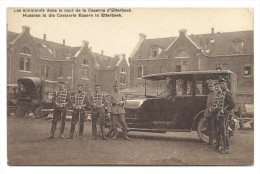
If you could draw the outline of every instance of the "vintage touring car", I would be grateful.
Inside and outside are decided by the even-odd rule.
[[[206,143],[208,139],[207,122],[204,113],[206,106],[207,96],[209,92],[208,89],[208,84],[209,80],[217,82],[220,76],[227,76],[230,80],[228,84],[229,90],[233,93],[235,98],[237,83],[237,77],[233,72],[226,70],[214,70],[212,71],[194,71],[174,72],[154,74],[145,76],[143,78],[145,86],[144,93],[145,98],[138,100],[127,100],[126,105],[126,122],[130,131],[152,132],[163,133],[170,131],[173,132],[184,132],[197,131],[199,138]]]

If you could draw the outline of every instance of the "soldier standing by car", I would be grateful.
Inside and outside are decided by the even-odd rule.
[[[220,151],[220,153],[225,154],[230,153],[229,144],[228,127],[228,121],[230,121],[230,118],[232,110],[235,106],[235,103],[232,94],[228,89],[227,84],[229,80],[227,77],[223,77],[219,79],[221,90],[222,88],[223,97],[224,95],[223,109],[221,112],[221,113],[223,116],[221,122],[221,129],[220,131],[223,135],[223,145],[224,147],[222,151]]]
[[[123,131],[124,139],[128,140],[132,140],[127,135],[128,128],[125,121],[125,110],[124,106],[126,100],[124,95],[121,91],[120,93],[118,84],[117,80],[113,86],[114,87],[114,91],[110,96],[108,110],[110,116],[111,113],[112,121],[112,127],[114,135],[112,138],[112,140],[113,140],[117,139],[118,135],[116,128],[117,128],[117,123],[121,126]]]
[[[72,118],[70,132],[70,136],[66,138],[68,139],[72,139],[73,138],[74,130],[75,132],[75,127],[78,121],[79,121],[79,139],[82,139],[84,127],[85,117],[85,111],[89,104],[88,103],[87,96],[85,92],[83,92],[83,89],[84,85],[80,84],[78,86],[78,90],[74,97],[73,107]]]
[[[94,87],[95,92],[91,95],[90,100],[91,111],[92,123],[92,132],[93,136],[92,140],[96,140],[97,138],[97,129],[96,124],[97,126],[98,119],[100,119],[100,123],[102,138],[104,140],[108,140],[108,139],[105,135],[104,131],[105,127],[105,107],[107,107],[107,101],[103,93],[101,93],[101,89],[99,84],[96,84]]]
[[[51,135],[47,138],[50,139],[55,138],[55,136],[54,136],[58,120],[61,120],[60,134],[59,136],[60,138],[64,138],[63,134],[64,132],[66,118],[66,114],[67,108],[69,101],[69,93],[67,89],[65,89],[65,82],[61,81],[59,83],[59,89],[54,92],[52,100],[53,102],[53,118],[51,130]]]
[[[213,112],[212,108],[214,104],[213,102],[216,95],[216,93],[214,87],[214,81],[211,81],[211,79],[208,83],[209,95],[208,93],[207,101],[207,105],[204,115],[207,118],[208,122],[208,126],[209,124],[208,128],[210,133],[209,138],[209,142],[205,144],[212,145],[213,145],[213,142],[215,138],[215,128],[216,118],[214,114],[214,110]]]
[[[223,110],[224,104],[224,96],[221,89],[220,84],[218,81],[216,84],[215,82],[215,88],[216,94],[213,101],[213,105],[211,109],[214,114],[214,115],[216,119],[215,133],[216,137],[216,145],[217,143],[215,150],[220,151],[224,150],[223,149],[223,134],[221,132],[221,121],[222,123],[221,114],[221,110]]]

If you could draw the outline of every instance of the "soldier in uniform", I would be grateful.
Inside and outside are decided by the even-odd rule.
[[[119,91],[119,89],[118,82],[116,81],[113,87],[114,87],[114,91],[110,96],[108,110],[109,114],[111,114],[112,120],[112,127],[114,135],[111,140],[115,140],[118,136],[116,128],[118,122],[118,124],[122,127],[124,136],[124,139],[129,140],[131,140],[127,135],[128,128],[125,121],[125,111],[124,107],[126,99],[125,98],[124,94]]]
[[[216,120],[215,122],[216,116],[215,118],[214,111],[212,109],[213,104],[214,106],[213,100],[214,102],[214,98],[216,94],[214,87],[214,81],[211,81],[211,79],[208,83],[209,95],[208,93],[207,102],[207,107],[205,111],[204,115],[207,119],[209,124],[208,123],[209,127],[208,126],[210,134],[209,138],[209,142],[205,144],[212,145],[215,137],[215,124]]]
[[[209,109],[211,109],[212,113],[214,113],[214,117],[216,118],[216,124],[215,128],[216,142],[217,143],[216,148],[217,151],[221,151],[223,148],[223,134],[221,132],[221,121],[222,123],[221,115],[222,117],[221,111],[223,110],[224,102],[224,96],[221,89],[220,84],[218,81],[216,84],[215,82],[215,88],[216,94],[213,101],[213,106]]]
[[[232,110],[235,106],[235,102],[231,92],[228,89],[227,85],[229,80],[228,77],[223,77],[219,79],[220,85],[224,98],[223,105],[223,109],[221,112],[221,113],[223,116],[221,122],[221,127],[220,131],[223,136],[223,145],[224,147],[222,151],[220,151],[220,153],[225,154],[230,153],[229,146],[228,126],[228,121],[230,121],[230,117]]]
[[[92,132],[93,136],[92,140],[96,140],[97,138],[97,129],[96,125],[98,121],[98,119],[100,119],[101,131],[103,141],[104,140],[108,140],[108,138],[104,135],[105,123],[105,107],[107,107],[107,101],[105,98],[104,94],[101,93],[100,85],[98,84],[96,84],[94,88],[95,88],[95,92],[91,95],[90,100],[91,111],[92,121]]]
[[[56,127],[58,120],[61,120],[60,134],[59,136],[60,138],[64,138],[63,134],[64,132],[66,116],[67,107],[69,102],[69,93],[67,89],[65,89],[65,82],[61,81],[59,83],[59,89],[54,92],[52,100],[53,100],[53,118],[51,130],[51,135],[47,138],[50,139],[55,138],[54,134],[55,134]]]
[[[87,96],[85,92],[83,92],[83,89],[84,85],[80,84],[78,86],[78,91],[75,95],[74,98],[73,107],[72,118],[70,132],[70,136],[66,138],[68,139],[72,139],[75,129],[76,124],[79,120],[79,139],[82,139],[83,132],[85,119],[85,111],[89,104],[88,103]]]

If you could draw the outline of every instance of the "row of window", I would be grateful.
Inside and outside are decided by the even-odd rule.
[[[149,74],[148,71],[148,67],[142,66],[138,67],[137,68],[137,78],[139,79],[143,77],[144,76]],[[188,62],[184,61],[180,63],[175,66],[175,71],[178,72],[184,71],[187,70],[187,63]],[[244,77],[248,77],[252,76],[252,68],[251,64],[245,64],[244,67]],[[229,64],[216,64],[215,66],[216,70],[229,70]],[[160,72],[166,72],[165,67],[162,67]]]

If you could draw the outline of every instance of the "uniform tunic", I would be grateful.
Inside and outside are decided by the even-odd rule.
[[[97,127],[96,127],[98,120],[99,119],[100,119],[101,129],[102,132],[102,128],[105,124],[105,107],[107,107],[107,102],[104,95],[100,92],[98,93],[93,93],[90,98],[91,113],[92,119],[92,133],[94,137],[96,137]]]
[[[113,92],[110,97],[108,111],[111,112],[113,131],[116,135],[117,131],[116,130],[118,123],[122,128],[124,133],[126,136],[128,128],[125,121],[125,109],[124,107],[126,99],[124,94],[118,91],[119,92]]]
[[[58,89],[58,90],[54,92],[53,97],[53,118],[51,130],[51,135],[54,136],[55,131],[58,120],[60,120],[62,121],[60,129],[60,135],[63,135],[65,126],[66,114],[67,107],[69,102],[69,94],[68,90],[64,89],[62,90]]]
[[[86,93],[82,92],[78,92],[75,94],[74,101],[74,105],[72,115],[71,127],[70,132],[72,136],[75,130],[75,126],[78,121],[80,122],[79,129],[79,135],[82,136],[84,127],[85,115],[85,111],[87,106],[89,105],[88,102],[87,98]]]

